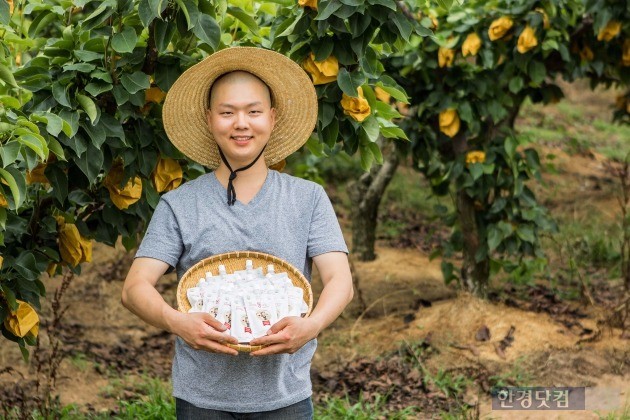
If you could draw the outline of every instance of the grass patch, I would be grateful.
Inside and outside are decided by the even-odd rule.
[[[524,387],[530,386],[533,379],[533,376],[524,365],[525,357],[523,356],[517,358],[510,369],[504,372],[498,373],[489,377],[490,386],[493,387],[500,388],[509,386]]]
[[[609,413],[606,415],[602,415],[597,411],[595,412],[598,416],[600,420],[630,420],[630,402],[628,401],[627,400],[623,408],[623,411],[616,413]]]
[[[387,396],[378,395],[374,396],[373,402],[366,401],[362,393],[357,402],[352,402],[349,398],[329,397],[323,400],[323,404],[315,405],[315,418],[319,420],[336,420],[340,419],[351,420],[367,420],[380,419],[403,420],[417,413],[417,408],[412,406],[399,411],[391,411],[386,409],[387,400]]]
[[[546,105],[536,104],[526,101],[521,109],[516,130],[527,137],[532,144],[551,144],[560,147],[570,154],[584,153],[590,150],[594,150],[609,158],[621,161],[630,151],[630,145],[627,141],[630,136],[630,126],[617,124],[612,121],[612,110],[603,109],[598,115],[588,112],[582,104],[578,104],[567,101],[562,101],[556,105]]]

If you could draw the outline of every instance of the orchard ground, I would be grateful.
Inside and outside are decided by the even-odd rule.
[[[495,277],[490,300],[482,301],[458,291],[454,284],[444,285],[439,259],[429,260],[429,255],[450,230],[431,215],[432,206],[437,203],[421,176],[404,164],[388,189],[380,211],[377,250],[378,258],[372,262],[352,262],[357,294],[341,318],[321,334],[312,372],[319,418],[431,417],[534,418],[630,418],[630,326],[611,316],[623,292],[619,269],[620,211],[612,168],[630,152],[630,128],[609,123],[616,92],[592,92],[581,85],[563,86],[568,98],[553,106],[526,105],[517,123],[518,131],[529,136],[531,146],[536,147],[546,168],[544,183],[531,185],[561,227],[559,233],[543,238],[550,265],[532,263],[531,272]],[[171,336],[144,324],[120,305],[120,290],[133,256],[122,249],[95,245],[93,263],[84,265],[82,274],[73,280],[63,301],[69,307],[57,332],[62,339],[65,357],[60,367],[56,389],[62,406],[74,404],[74,414],[112,416],[124,413],[124,402],[143,401],[151,404],[156,395],[168,393],[173,342]],[[525,386],[591,386],[590,410],[570,412],[511,412],[490,410],[489,388],[502,385]],[[0,350],[0,403],[3,409],[19,406],[33,395],[36,372],[23,362],[18,347],[5,340]],[[329,182],[327,187],[345,233],[350,231],[349,206],[344,185]],[[169,303],[175,304],[176,277],[169,274],[157,285]],[[45,280],[49,297],[60,284],[60,278]],[[51,311],[49,298],[44,300],[44,324]],[[317,293],[322,289],[316,274],[312,282]],[[42,332],[42,347],[46,350],[47,336]],[[513,326],[512,341],[505,339]]]

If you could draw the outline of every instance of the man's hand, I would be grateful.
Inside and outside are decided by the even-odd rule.
[[[237,339],[225,333],[226,327],[211,315],[207,313],[179,313],[172,322],[172,332],[180,337],[191,347],[196,350],[204,350],[209,352],[226,354],[235,356],[239,353],[226,345],[227,343],[238,344]]]
[[[286,353],[293,354],[302,347],[309,341],[317,336],[320,331],[320,325],[314,320],[309,318],[293,317],[286,317],[271,326],[266,336],[254,339],[249,344],[253,346],[260,345],[268,345],[262,349],[251,353],[252,356],[261,356],[273,354]]]

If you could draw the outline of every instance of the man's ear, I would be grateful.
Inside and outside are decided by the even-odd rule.
[[[276,110],[273,106],[270,110],[271,120],[272,126],[272,130],[275,126],[276,118]]]

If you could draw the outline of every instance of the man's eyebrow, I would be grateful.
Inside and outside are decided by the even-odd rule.
[[[237,107],[233,105],[228,103],[222,103],[217,106],[227,108],[233,109]],[[260,101],[256,101],[245,105],[245,107],[250,107],[260,105],[263,103]]]

